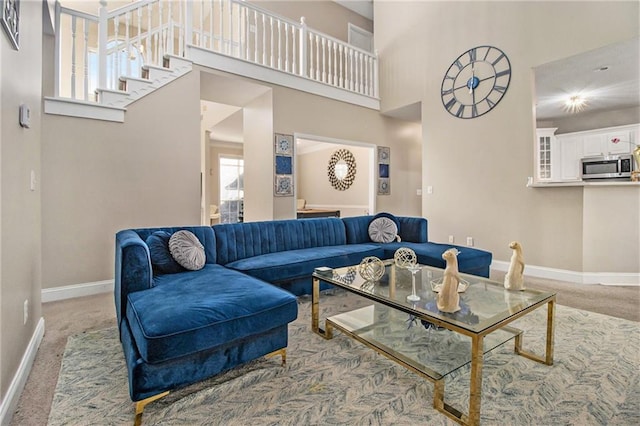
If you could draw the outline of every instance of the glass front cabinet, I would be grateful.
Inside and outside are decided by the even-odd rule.
[[[558,128],[538,128],[536,131],[537,140],[536,149],[536,161],[537,181],[545,182],[552,181],[557,177],[557,164],[554,164],[554,159],[556,162],[558,158],[557,147],[555,132]]]

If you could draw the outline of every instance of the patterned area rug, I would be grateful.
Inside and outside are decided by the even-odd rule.
[[[143,419],[143,425],[332,425],[337,424],[360,425],[451,425],[456,424],[432,408],[433,384],[336,331],[334,340],[326,341],[310,331],[310,298],[299,298],[299,318],[290,325],[287,366],[281,368],[279,357],[258,360],[209,380],[178,391],[147,406]],[[593,425],[640,425],[640,324],[625,320],[557,305],[554,366],[545,366],[514,354],[512,340],[484,356],[481,422],[490,425],[545,425],[568,424]],[[71,337],[67,345],[49,419],[48,425],[132,424],[135,408],[129,398],[125,364],[115,327]],[[546,309],[542,308],[513,324],[525,331],[524,347],[543,354]],[[467,411],[469,371],[468,365],[446,378],[446,401]],[[356,296],[339,291],[321,296],[321,317],[370,304]],[[439,333],[416,326],[415,333]]]

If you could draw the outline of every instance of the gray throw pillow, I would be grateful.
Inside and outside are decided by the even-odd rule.
[[[369,237],[372,241],[382,243],[387,243],[392,242],[396,240],[397,236],[398,229],[394,221],[386,217],[379,217],[371,222],[368,228]]]
[[[203,246],[198,239],[192,232],[186,230],[182,230],[174,233],[169,240],[169,249],[172,257],[183,267],[189,270],[199,270],[203,268],[205,263],[206,258]]]

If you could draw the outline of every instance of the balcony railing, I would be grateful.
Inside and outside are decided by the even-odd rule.
[[[182,1],[142,0],[112,11],[107,11],[106,1],[102,1],[98,16],[56,5],[56,73],[55,96],[87,101],[95,101],[96,88],[118,90],[120,76],[141,77],[142,66],[163,66],[167,55],[189,58],[189,47],[193,46],[210,51],[373,98],[378,98],[378,65],[376,55],[308,27],[303,16],[298,23],[241,0],[218,0]]]

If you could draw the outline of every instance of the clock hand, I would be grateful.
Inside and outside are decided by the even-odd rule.
[[[490,76],[483,79],[481,79],[477,82],[479,83],[487,80],[496,78],[495,74],[494,76]]]
[[[470,80],[468,81],[472,82],[472,84],[469,84],[468,82],[469,89],[469,93],[472,94],[473,94],[474,89],[473,87],[473,82],[475,78],[474,62],[473,64],[472,62],[472,75]]]

